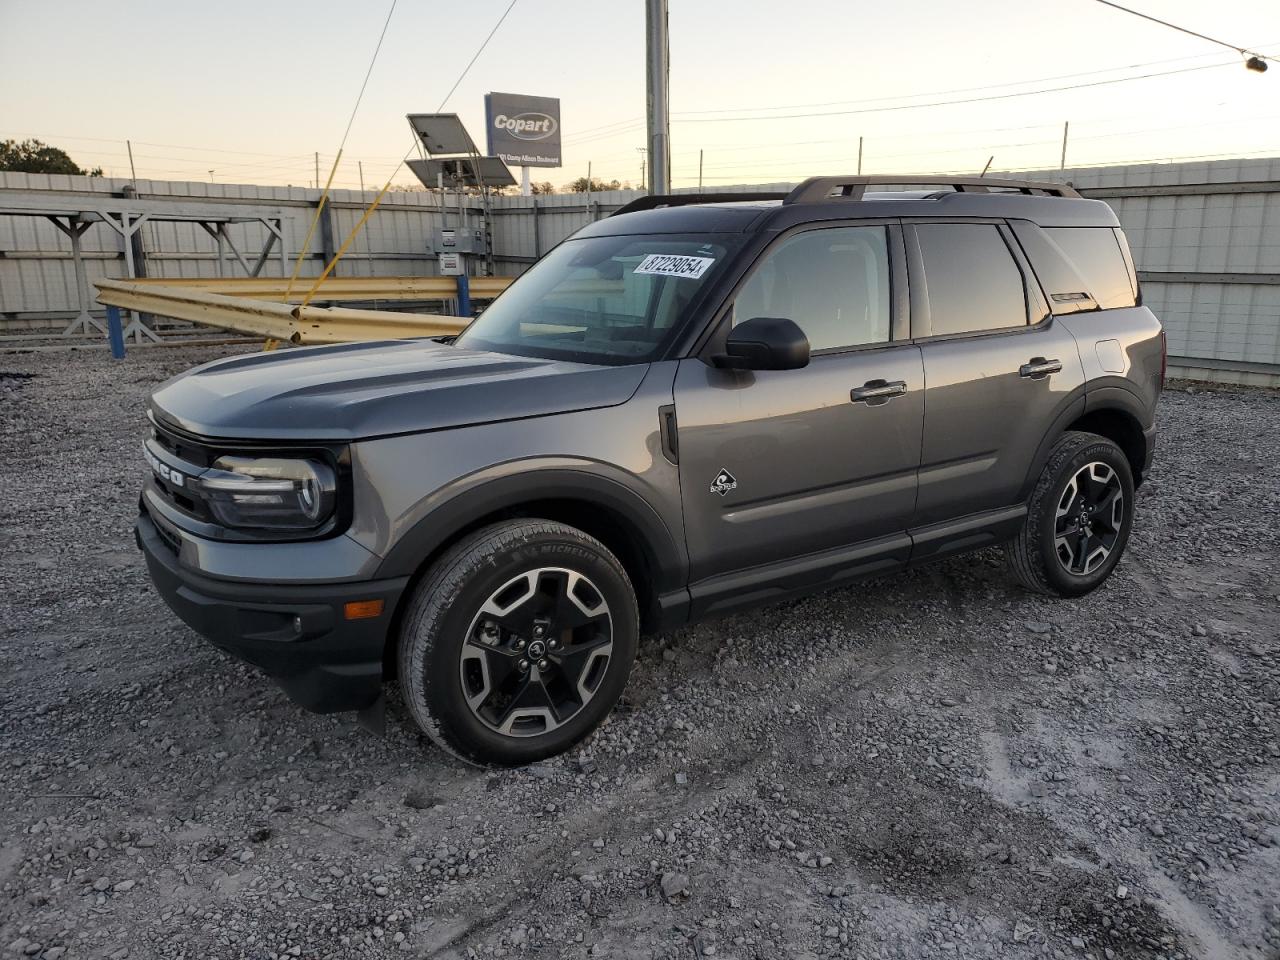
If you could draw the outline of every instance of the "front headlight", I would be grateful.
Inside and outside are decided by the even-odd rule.
[[[200,476],[198,482],[211,511],[217,521],[225,526],[241,528],[304,530],[318,527],[330,517],[334,510],[336,486],[334,472],[328,465],[313,460],[224,456],[216,460],[212,468]]]

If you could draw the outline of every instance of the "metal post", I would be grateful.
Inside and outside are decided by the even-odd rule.
[[[469,288],[469,279],[465,271],[455,277],[457,288],[457,308],[459,317],[469,318],[472,316],[472,309]]]
[[[115,306],[107,306],[107,315],[108,336],[112,358],[125,359],[125,348],[120,309]]]
[[[90,220],[80,220],[74,216],[68,216],[65,227],[57,216],[48,216],[49,221],[60,231],[70,239],[77,288],[78,314],[63,331],[64,337],[78,333],[89,334],[96,330],[103,333],[102,328],[89,312],[89,306],[92,301],[83,256],[81,237],[94,221]]]
[[[648,187],[651,196],[670,193],[669,103],[668,96],[669,65],[667,0],[646,0],[647,121],[649,174]]]
[[[540,259],[541,255],[539,203],[538,197],[535,194],[532,198],[532,227],[534,247],[534,254],[535,260]]]
[[[1064,174],[1068,141],[1069,121],[1063,123],[1064,125],[1060,162],[1060,174]]]
[[[315,161],[315,175],[314,188],[319,189],[318,183],[319,179],[319,166],[318,151],[314,153]]]
[[[521,166],[521,196],[531,196],[531,191],[530,175],[528,166]]]
[[[861,135],[859,138],[858,150],[857,169],[857,175],[862,175],[863,147],[863,138]]]
[[[699,162],[698,185],[700,191],[703,186],[703,150],[699,149]]]
[[[126,142],[131,172],[131,180],[136,188],[136,172],[132,150],[131,143],[127,138]]]
[[[586,181],[586,208],[587,218],[589,222],[593,219],[591,206],[592,202],[592,165],[589,160]]]
[[[225,260],[225,240],[223,232],[223,225],[217,222],[214,227],[214,236],[216,243],[216,276],[220,278],[224,276]]]
[[[365,242],[370,276],[374,276],[374,270],[370,234],[369,229],[362,230]],[[360,187],[362,194],[362,203],[366,202],[363,196],[365,189],[365,184],[363,176],[362,161],[358,161],[358,167]]]

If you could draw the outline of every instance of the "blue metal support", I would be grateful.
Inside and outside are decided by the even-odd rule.
[[[116,359],[125,359],[125,350],[123,330],[120,309],[115,306],[107,306],[107,315],[108,337],[112,357]]]
[[[469,287],[469,279],[465,272],[456,276],[457,294],[457,308],[459,316],[469,318],[472,316],[472,308]]]

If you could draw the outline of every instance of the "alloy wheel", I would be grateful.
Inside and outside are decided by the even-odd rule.
[[[1055,553],[1066,572],[1078,576],[1085,576],[1095,571],[1106,561],[1118,543],[1125,516],[1125,502],[1119,475],[1106,463],[1095,461],[1082,466],[1068,481],[1057,503],[1054,524]]]
[[[596,694],[606,675],[613,648],[612,618],[603,594],[588,577],[576,571],[557,567],[543,567],[515,576],[493,592],[474,617],[467,632],[459,664],[462,692],[470,710],[486,727],[504,736],[523,737],[542,735],[560,727],[575,717]]]

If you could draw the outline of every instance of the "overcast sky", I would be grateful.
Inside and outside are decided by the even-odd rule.
[[[1236,53],[1085,0],[897,0],[881,3],[823,0],[670,0],[673,179],[677,186],[697,184],[700,148],[706,184],[769,182],[854,171],[859,136],[864,137],[864,173],[979,171],[994,153],[993,169],[1057,167],[1064,121],[1071,121],[1068,166],[1171,158],[1280,155],[1280,63],[1267,74],[1248,73]],[[0,0],[0,139],[36,137],[67,149],[79,163],[127,177],[126,139],[132,140],[138,177],[229,182],[310,185],[317,151],[326,177],[389,8],[389,1],[177,0]],[[520,0],[446,105],[461,114],[483,147],[483,93],[498,90],[561,98],[565,167],[533,172],[559,185],[587,172],[606,179],[639,181],[644,133],[644,0]],[[334,182],[358,187],[358,159],[370,188],[386,179],[412,143],[404,114],[434,111],[511,0],[400,0]],[[1280,55],[1280,3],[1275,0],[1132,0],[1126,4],[1244,47]]]

